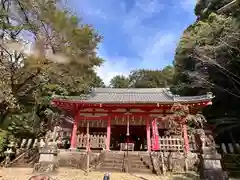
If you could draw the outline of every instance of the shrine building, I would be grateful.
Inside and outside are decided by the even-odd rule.
[[[83,148],[113,150],[126,150],[126,143],[132,145],[130,149],[134,151],[158,151],[165,147],[162,142],[164,139],[165,133],[171,126],[165,117],[167,117],[173,113],[172,108],[174,104],[178,103],[182,105],[187,105],[191,114],[193,114],[205,107],[212,104],[213,95],[210,93],[200,96],[183,96],[173,95],[168,88],[99,88],[93,88],[87,96],[81,97],[63,97],[57,96],[52,99],[52,105],[63,111],[69,116],[73,117],[74,121],[71,130],[71,149]],[[178,140],[182,146],[178,146],[178,142],[175,142],[177,148],[179,148],[187,152],[189,151],[189,139],[187,127],[184,120],[185,117],[182,117],[183,120],[181,124],[182,134],[176,141]],[[127,149],[129,148],[127,144]]]

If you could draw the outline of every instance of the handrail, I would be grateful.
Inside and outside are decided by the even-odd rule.
[[[127,158],[126,155],[128,153],[124,152],[123,161],[123,168],[122,168],[124,172],[128,172],[129,170],[128,164],[129,162],[128,156]]]

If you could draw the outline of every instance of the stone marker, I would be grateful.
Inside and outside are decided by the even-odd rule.
[[[45,146],[41,149],[40,150],[40,155],[39,162],[34,165],[34,170],[35,172],[48,173],[53,172],[57,169],[58,165],[58,161],[57,157],[58,151],[56,143],[49,143],[49,144]]]
[[[203,132],[201,135],[200,133],[200,138],[202,141],[201,153],[200,158],[200,179],[203,180],[227,180],[229,179],[227,173],[223,171],[221,164],[221,155],[216,151],[216,147],[214,145],[210,146],[205,146],[206,138],[205,134]]]

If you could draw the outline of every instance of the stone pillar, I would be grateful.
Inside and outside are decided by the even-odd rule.
[[[204,132],[204,130],[200,130],[198,135],[200,138],[202,146],[201,145],[200,164],[200,177],[201,179],[214,180],[229,180],[228,174],[227,173],[223,171],[221,163],[221,156],[217,151],[215,145],[215,143],[209,144],[207,147],[205,143],[207,138]]]
[[[111,134],[111,119],[109,116],[107,126],[107,136],[106,149],[108,152],[110,150],[110,146]]]
[[[147,141],[147,148],[148,152],[151,152],[151,141],[150,126],[150,121],[149,123],[150,119],[149,116],[146,120],[146,127]]]
[[[190,151],[189,146],[189,142],[187,130],[187,125],[185,124],[183,124],[182,129],[183,132],[184,146],[186,154],[189,153],[189,149]]]
[[[34,164],[34,172],[45,173],[50,173],[56,171],[56,170],[58,167],[58,156],[57,158],[58,153],[57,144],[55,142],[51,142],[51,143],[45,146],[41,149],[40,150],[40,155],[39,162]]]
[[[77,147],[77,135],[78,121],[80,119],[78,119],[80,115],[79,111],[77,111],[75,115],[75,119],[74,120],[72,132],[71,139],[71,144],[70,149],[76,149]]]

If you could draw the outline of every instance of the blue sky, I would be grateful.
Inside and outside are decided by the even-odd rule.
[[[171,64],[174,58],[175,49],[180,38],[185,28],[195,21],[196,18],[193,11],[196,1],[197,0],[69,0],[68,5],[77,15],[83,19],[83,22],[93,25],[96,30],[103,36],[103,40],[98,49],[98,55],[104,59],[105,63],[99,68],[97,68],[97,72],[107,85],[113,76],[121,74],[126,75],[133,69],[143,68],[154,69],[161,69],[165,66]]]

